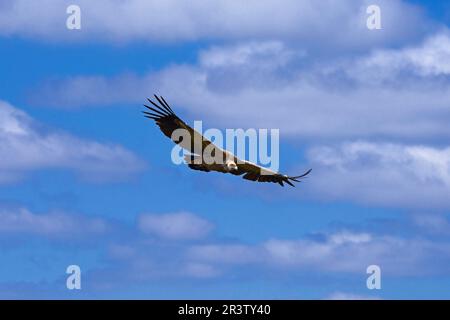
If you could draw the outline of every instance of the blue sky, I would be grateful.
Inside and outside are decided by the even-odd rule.
[[[443,1],[329,1],[251,1],[246,5],[226,1],[193,1],[189,7],[177,1],[52,1],[0,0],[0,298],[236,298],[341,299],[362,298],[403,299],[411,298],[450,299],[450,129],[450,55],[449,6]],[[155,93],[162,94],[184,121],[202,120],[204,128],[278,128],[280,132],[280,171],[295,175],[312,166],[313,174],[296,188],[259,184],[219,173],[202,173],[171,163],[172,142],[139,113],[146,98]],[[74,263],[82,269],[82,290],[67,291],[65,268]],[[367,30],[365,8],[374,3],[381,7],[382,30]],[[81,7],[81,31],[65,28],[67,5],[74,3]],[[366,268],[373,263],[382,268],[382,290],[368,290]]]

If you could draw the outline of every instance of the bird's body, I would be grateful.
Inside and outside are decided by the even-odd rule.
[[[144,111],[146,117],[154,120],[164,134],[181,147],[189,151],[191,154],[185,156],[185,160],[190,169],[207,172],[214,171],[228,173],[239,176],[243,175],[244,179],[261,182],[269,182],[278,183],[282,186],[286,183],[294,187],[292,182],[300,182],[299,179],[303,178],[310,173],[311,169],[299,176],[287,176],[263,167],[251,162],[237,158],[234,154],[217,146],[198,132],[189,126],[174,113],[163,97],[154,96],[159,104],[147,99],[153,106],[143,105],[150,110],[150,112]]]

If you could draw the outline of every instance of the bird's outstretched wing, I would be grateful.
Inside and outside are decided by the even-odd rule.
[[[149,111],[143,111],[145,117],[154,120],[164,134],[177,144],[193,154],[199,154],[203,155],[205,148],[209,148],[208,152],[213,156],[222,156],[223,160],[228,153],[214,144],[198,132],[188,125],[175,114],[169,105],[162,96],[160,97],[154,95],[156,102],[149,99],[147,99],[151,105],[144,105]],[[185,130],[187,134],[183,136],[173,135],[174,131],[179,129]],[[184,138],[188,135],[188,139]]]
[[[297,176],[287,176],[263,167],[248,161],[244,161],[236,158],[238,169],[239,170],[231,172],[236,175],[243,175],[243,178],[248,180],[262,182],[268,182],[277,183],[282,186],[286,183],[294,187],[295,185],[291,182],[300,182],[302,178],[305,178],[312,170],[311,168],[301,175]]]

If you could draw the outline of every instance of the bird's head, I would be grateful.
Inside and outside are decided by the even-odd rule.
[[[233,161],[227,161],[226,164],[227,170],[230,171],[234,171],[238,170],[238,168],[237,164]]]

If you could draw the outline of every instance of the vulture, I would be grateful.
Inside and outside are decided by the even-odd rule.
[[[149,111],[143,111],[145,117],[154,120],[159,127],[163,134],[190,153],[184,158],[189,168],[206,172],[214,171],[236,175],[252,181],[277,183],[284,187],[284,183],[294,186],[293,182],[299,182],[310,173],[312,169],[310,169],[301,175],[297,176],[290,176],[278,173],[248,161],[240,159],[230,152],[220,148],[191,127],[178,117],[163,97],[155,95],[156,101],[148,100],[151,105],[143,104]],[[208,148],[213,159],[223,159],[223,161],[203,161],[202,157],[203,151]],[[189,135],[190,141],[186,141],[183,136],[172,135],[176,129],[184,129]],[[195,152],[200,150],[202,154],[196,154]],[[201,145],[198,145],[200,141]]]

